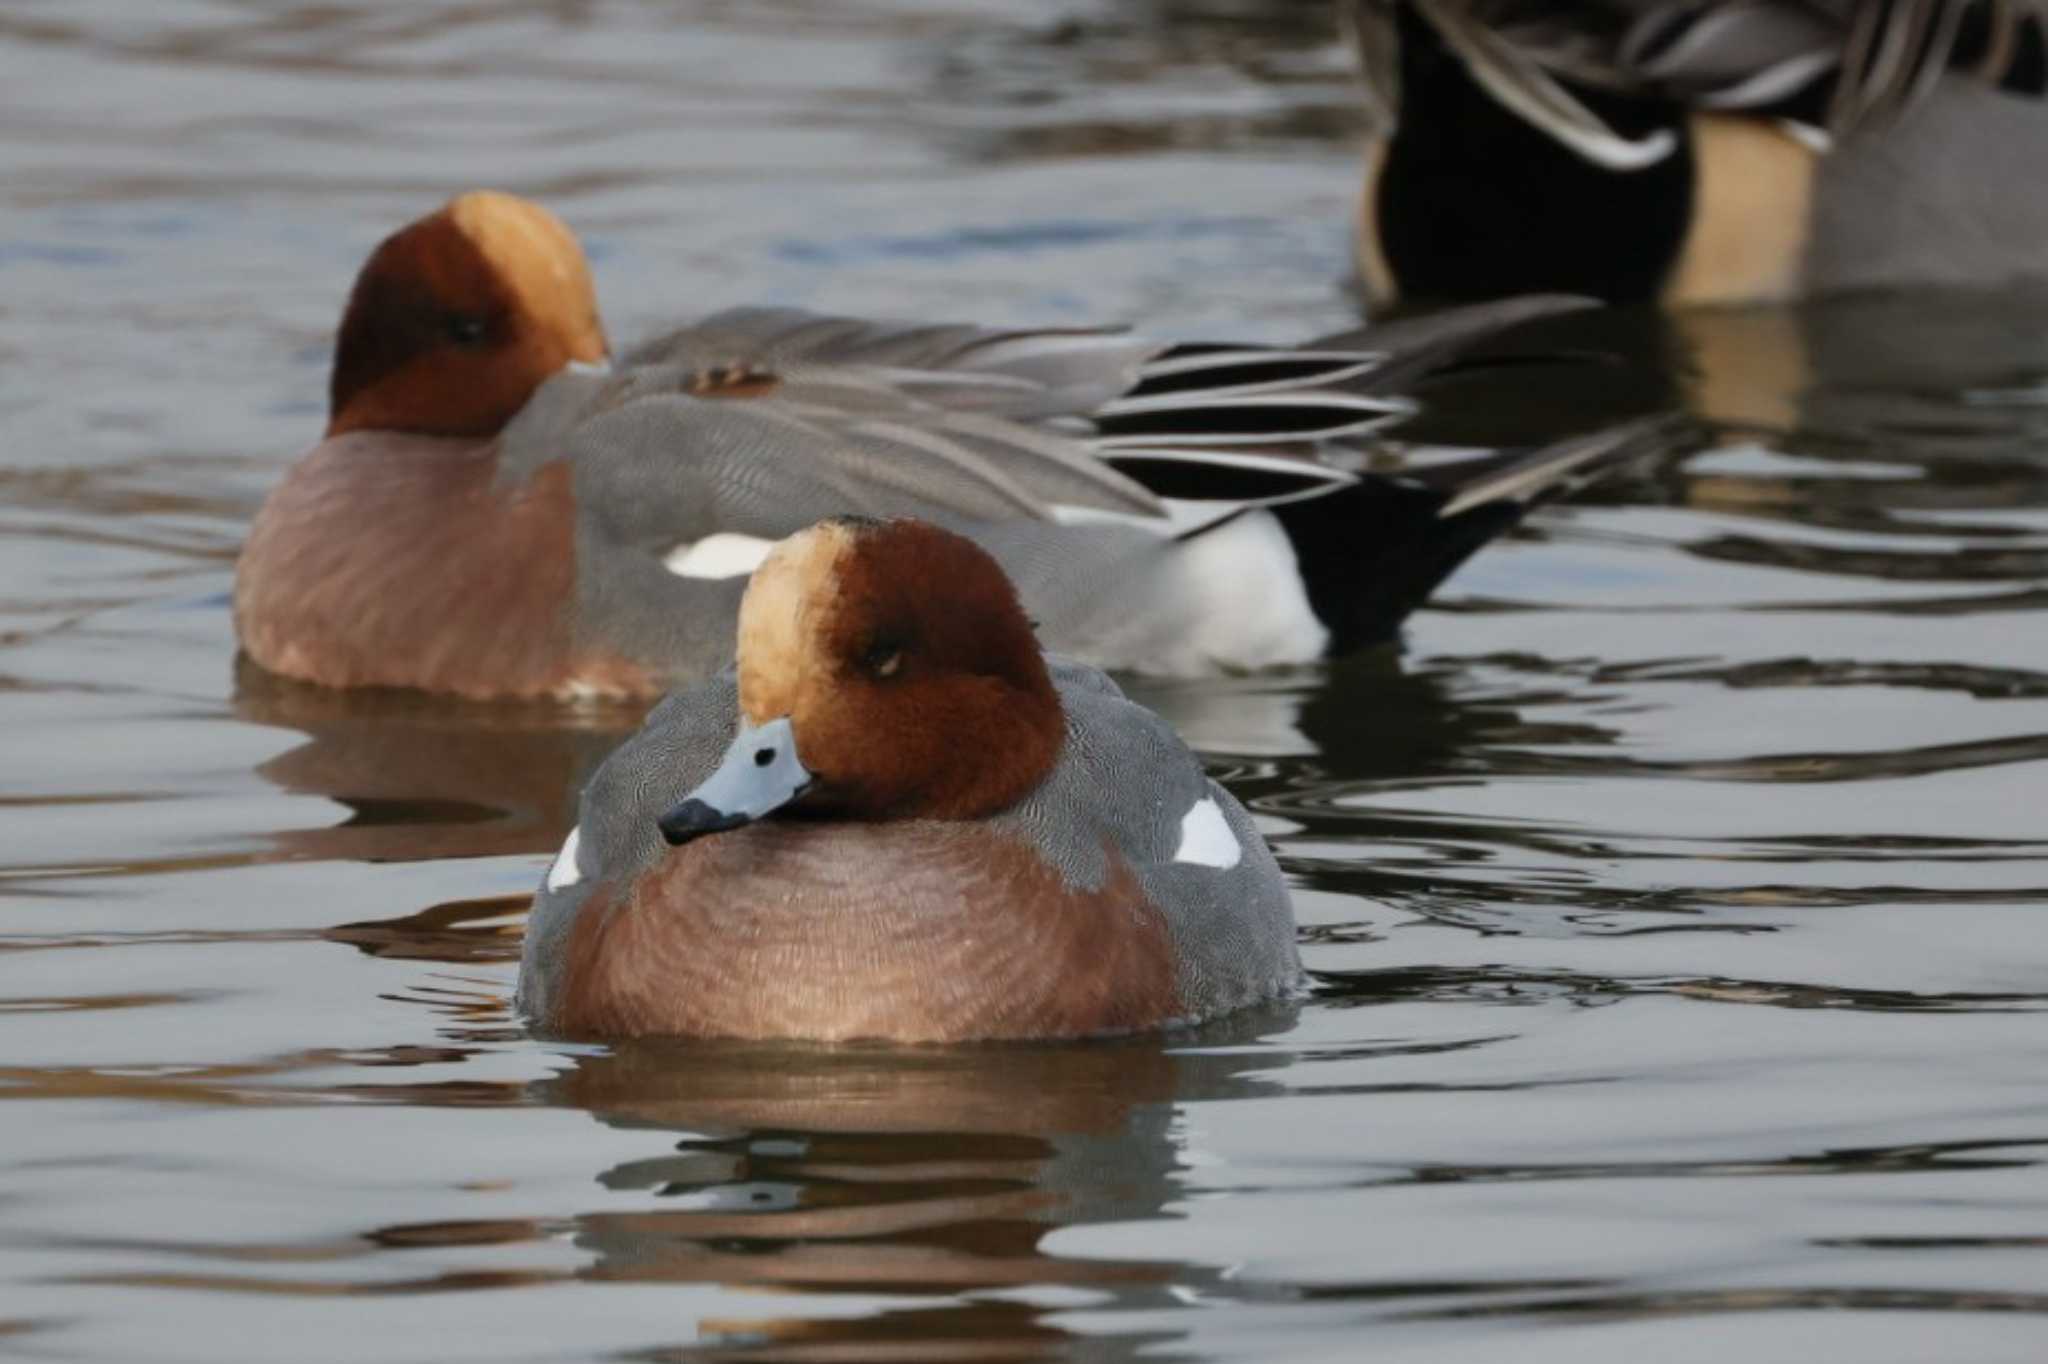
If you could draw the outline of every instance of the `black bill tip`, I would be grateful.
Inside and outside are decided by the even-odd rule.
[[[740,827],[751,822],[750,816],[720,810],[699,799],[691,798],[683,801],[660,818],[657,825],[665,840],[672,846],[679,846],[699,837]]]

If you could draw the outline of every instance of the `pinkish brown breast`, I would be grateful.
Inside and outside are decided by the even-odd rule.
[[[571,614],[575,587],[574,510],[567,464],[548,464],[522,484],[496,485],[496,443],[367,432],[330,438],[298,462],[260,510],[238,564],[234,615],[243,647],[262,667],[287,676],[335,687],[411,687],[478,698],[558,695],[577,691],[646,696],[659,688],[646,671],[616,659],[574,656]]]
[[[629,888],[599,883],[581,908],[566,944],[567,961],[546,1024],[568,1035],[614,1037],[655,1035],[832,1040],[869,1038],[916,1042],[1075,1037],[1155,1026],[1182,1012],[1167,925],[1120,859],[1097,891],[1076,891],[1025,844],[970,824],[923,821],[869,824],[768,821],[677,848]]]

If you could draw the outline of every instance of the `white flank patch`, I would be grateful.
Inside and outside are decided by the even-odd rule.
[[[682,577],[701,579],[724,579],[751,575],[774,546],[775,542],[741,534],[720,532],[693,543],[678,546],[664,558],[663,563],[670,572]]]
[[[577,864],[580,829],[580,825],[571,830],[547,874],[545,884],[548,891],[559,892],[578,883],[581,879],[581,872]]]
[[[564,367],[566,372],[585,375],[604,375],[610,373],[612,368],[609,358],[593,362],[574,360],[567,361]]]
[[[1205,796],[1190,808],[1181,820],[1181,841],[1173,859],[1177,862],[1227,869],[1236,865],[1242,860],[1243,850],[1216,801]]]
[[[1219,668],[1254,670],[1267,667],[1305,664],[1321,658],[1330,635],[1311,607],[1292,545],[1273,512],[1251,509],[1221,527],[1197,535],[1186,543],[1179,557],[1180,578],[1191,620],[1160,657],[1142,661],[1149,669],[1179,675],[1199,675]]]

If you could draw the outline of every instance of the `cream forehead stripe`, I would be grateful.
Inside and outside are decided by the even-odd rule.
[[[549,291],[579,292],[582,282],[578,277],[582,250],[564,224],[538,205],[507,195],[486,191],[477,191],[457,197],[449,206],[449,218],[486,258],[496,263],[515,287],[530,295],[529,282]],[[544,278],[534,278],[537,271],[544,271]]]
[[[840,562],[852,545],[853,533],[847,526],[827,523],[800,532],[775,546],[754,573],[740,605],[736,642],[741,710],[752,723],[759,724],[790,713],[814,632],[813,615],[830,604]]]

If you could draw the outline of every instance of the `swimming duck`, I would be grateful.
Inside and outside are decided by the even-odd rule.
[[[1371,122],[1357,244],[1360,280],[1371,301],[1488,297],[1535,288],[1677,304],[1751,302],[1905,284],[1985,285],[2048,276],[2048,147],[2048,8],[2038,0],[1596,0],[1568,5],[1509,0],[1347,0]]]
[[[928,1041],[1083,1036],[1194,1021],[1290,994],[1301,980],[1288,895],[1278,866],[1241,805],[1209,778],[1164,720],[1129,701],[1102,672],[1043,655],[1014,588],[988,553],[964,537],[922,521],[836,518],[782,540],[752,574],[737,613],[735,667],[665,699],[585,787],[578,823],[546,874],[529,919],[518,993],[520,1009],[546,1032],[583,1036],[672,1035]]]
[[[242,649],[265,670],[334,687],[407,687],[477,697],[652,696],[723,666],[745,577],[772,542],[828,514],[917,515],[952,526],[990,549],[1018,584],[1050,647],[1102,664],[1181,674],[1309,661],[1383,638],[1454,566],[1560,483],[1633,447],[1640,432],[1605,432],[1549,448],[1377,473],[1354,442],[1410,410],[1391,390],[1440,369],[1461,346],[1562,305],[1553,298],[1491,304],[1377,334],[1300,350],[1158,344],[1117,331],[883,323],[768,307],[731,310],[648,342],[612,365],[585,258],[573,234],[545,208],[508,194],[466,193],[382,242],[355,281],[336,342],[327,437],[296,463],[262,505],[238,564],[233,607]]]

